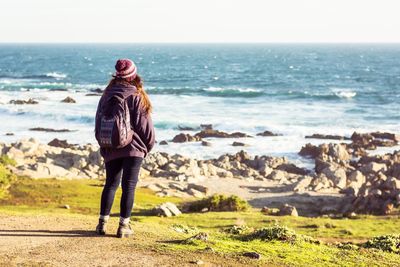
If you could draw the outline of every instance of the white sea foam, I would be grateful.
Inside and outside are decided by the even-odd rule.
[[[358,93],[353,90],[355,89],[347,88],[331,88],[331,90],[337,97],[344,98],[352,98],[356,96],[357,94]]]
[[[204,88],[205,91],[214,92],[234,91],[241,92],[261,92],[261,90],[252,88],[233,88],[235,87],[230,88],[214,87],[210,87],[208,88]]]
[[[45,76],[54,78],[58,80],[59,80],[63,79],[67,77],[67,74],[56,72],[50,72],[45,74],[47,75]]]

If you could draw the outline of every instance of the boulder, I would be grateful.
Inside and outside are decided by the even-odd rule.
[[[67,96],[69,97],[67,97],[60,102],[64,103],[76,103],[76,99],[75,101],[72,97]]]
[[[279,136],[279,134],[276,134],[270,131],[266,130],[266,131],[259,133],[255,134],[258,136],[265,136],[263,137],[272,136]]]
[[[216,130],[210,129],[205,129],[195,134],[195,138],[196,137],[200,139],[213,137],[216,138],[233,138],[250,137],[252,137],[244,133],[239,132],[229,133],[224,132]]]
[[[323,169],[321,173],[325,175],[326,177],[332,181],[335,186],[341,189],[345,188],[347,184],[347,179],[346,174],[346,170],[339,166],[332,165],[328,167],[324,169]]]
[[[234,141],[232,144],[232,146],[250,146],[246,144],[245,143],[239,142]]]
[[[303,192],[308,191],[309,188],[313,178],[310,176],[304,176],[296,183],[293,189],[294,192]]]
[[[56,129],[48,128],[38,127],[34,127],[36,128],[32,128],[28,129],[31,131],[35,131],[52,132],[73,132],[72,130],[66,129]]]
[[[284,204],[280,209],[279,214],[281,216],[293,216],[297,217],[298,215],[298,214],[297,210],[295,206],[292,206],[288,204]]]
[[[163,140],[158,144],[161,145],[168,145],[168,142],[164,140]]]
[[[313,135],[305,136],[306,139],[320,139],[337,140],[349,140],[350,138],[344,136],[336,135],[332,135],[316,134],[311,134]]]
[[[320,147],[312,145],[313,144],[307,143],[306,145],[302,147],[299,153],[299,155],[304,156],[302,157],[307,157],[314,158],[318,157],[321,153],[322,152]]]
[[[400,163],[396,163],[390,168],[389,173],[390,175],[397,178],[398,179],[400,179]]]
[[[192,136],[189,134],[182,133],[177,135],[172,139],[172,142],[179,143],[190,142],[195,141],[199,141],[202,139],[196,136]]]
[[[212,124],[200,124],[200,128],[204,130],[212,130],[213,127]]]
[[[373,162],[369,162],[369,163],[363,166],[359,169],[362,173],[367,174],[382,172],[386,172],[387,168],[386,164],[382,163]]]
[[[75,146],[71,144],[70,144],[65,140],[60,140],[56,138],[54,139],[47,144],[50,146],[65,148],[72,148]]]
[[[187,191],[187,193],[197,198],[204,198],[204,196],[205,196],[203,192],[200,192],[200,191],[193,188],[189,188]]]
[[[8,103],[17,105],[30,104],[38,104],[39,102],[31,98],[27,99],[29,100],[12,100]]]
[[[270,173],[272,174],[269,174],[267,178],[273,180],[279,181],[282,180],[286,180],[287,178],[287,174],[288,176],[287,172],[279,170],[274,170]]]
[[[350,157],[349,153],[348,153],[345,145],[337,144],[329,144],[329,146],[328,155],[335,159],[341,160],[343,161],[347,161],[351,158]]]
[[[170,202],[167,202],[160,205],[153,209],[153,214],[157,215],[158,216],[162,216],[166,217],[177,216],[183,213],[178,209],[176,205]]]
[[[392,133],[384,132],[374,132],[370,134],[375,138],[386,139],[391,140],[396,142],[400,142],[400,135]]]
[[[206,146],[211,147],[212,145],[212,143],[207,141],[203,140],[201,143],[202,146]]]
[[[303,168],[298,167],[295,165],[291,163],[285,163],[280,165],[275,169],[280,170],[281,170],[289,173],[301,175],[306,175],[310,172],[309,171]]]
[[[189,189],[191,189],[192,188],[205,194],[207,194],[209,190],[206,186],[198,185],[200,184],[189,183],[187,187]]]
[[[350,173],[347,178],[347,183],[348,185],[352,184],[357,186],[359,188],[366,182],[366,178],[363,174],[363,173],[357,170],[355,170]]]

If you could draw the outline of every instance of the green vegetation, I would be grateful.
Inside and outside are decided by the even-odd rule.
[[[8,189],[12,181],[14,180],[15,176],[12,174],[10,172],[6,167],[8,165],[15,165],[15,161],[11,160],[6,156],[1,156],[0,159],[0,198],[4,198],[7,193],[7,189]]]
[[[400,235],[383,235],[381,236],[377,236],[366,242],[364,246],[367,248],[374,248],[389,252],[400,253]]]
[[[356,219],[342,219],[268,216],[252,208],[237,212],[217,212],[189,213],[176,217],[166,217],[145,216],[143,211],[150,209],[159,204],[168,201],[182,205],[182,200],[178,198],[165,198],[157,197],[148,189],[138,188],[136,196],[136,203],[133,215],[133,227],[136,231],[136,237],[126,244],[134,249],[152,250],[164,253],[176,253],[184,255],[194,253],[200,258],[209,255],[220,257],[222,266],[225,258],[234,259],[238,264],[249,265],[302,266],[400,266],[400,257],[398,253],[399,235],[389,235],[398,233],[400,228],[400,217],[396,216],[360,216]],[[93,221],[94,227],[97,220],[99,201],[102,188],[102,182],[92,180],[18,179],[9,189],[9,194],[0,201],[0,213],[9,215],[28,216],[40,214],[48,216],[66,216],[80,220]],[[111,223],[117,225],[117,220],[121,190],[119,190],[112,211]],[[255,252],[261,255],[260,260],[243,257],[245,252]],[[63,205],[69,205],[71,209],[65,209]],[[211,197],[207,203],[222,203],[210,201]],[[230,198],[225,197],[217,199],[225,200]],[[219,205],[207,206],[215,208]]]
[[[190,212],[198,212],[206,210],[207,211],[246,211],[249,207],[248,202],[236,196],[227,196],[220,194],[215,194],[213,196],[189,203],[186,208]]]

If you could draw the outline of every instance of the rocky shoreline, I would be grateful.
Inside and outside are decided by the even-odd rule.
[[[160,196],[194,197],[201,198],[209,194],[213,186],[218,189],[218,184],[233,183],[239,181],[248,185],[257,184],[258,190],[247,198],[256,203],[256,198],[272,199],[273,193],[278,192],[297,197],[307,198],[316,194],[329,197],[334,196],[339,198],[334,205],[321,205],[318,214],[349,214],[354,213],[390,214],[400,203],[400,151],[379,155],[370,155],[368,151],[381,147],[395,146],[400,142],[400,136],[390,133],[375,132],[364,134],[355,133],[349,138],[334,136],[313,135],[314,138],[341,140],[348,140],[348,143],[327,143],[316,146],[307,143],[298,154],[315,160],[315,168],[311,170],[298,167],[283,157],[251,156],[244,151],[233,154],[225,154],[213,159],[199,160],[186,157],[177,154],[173,155],[161,152],[155,152],[148,155],[143,164],[141,174],[142,185],[156,192]],[[32,138],[9,144],[0,143],[0,152],[17,163],[9,168],[19,176],[35,178],[100,179],[104,179],[103,161],[96,145],[72,145],[60,140],[54,140],[47,144],[42,144]],[[222,136],[221,132],[207,128],[194,135],[198,140],[211,134]],[[276,201],[281,205],[287,200],[283,197],[282,202]],[[241,137],[241,133],[234,133],[236,137]],[[276,205],[267,200],[268,205]],[[303,216],[308,211],[301,211]],[[263,133],[268,136],[273,133]]]

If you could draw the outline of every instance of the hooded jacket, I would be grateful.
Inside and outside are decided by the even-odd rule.
[[[106,163],[117,158],[130,157],[140,157],[144,158],[150,152],[154,145],[155,141],[155,133],[154,128],[150,114],[147,114],[140,106],[141,97],[135,86],[115,85],[107,89],[99,101],[96,114],[96,119],[102,105],[103,105],[107,98],[113,95],[117,95],[127,99],[130,112],[131,125],[134,131],[132,142],[128,145],[122,148],[100,148],[100,152]]]

